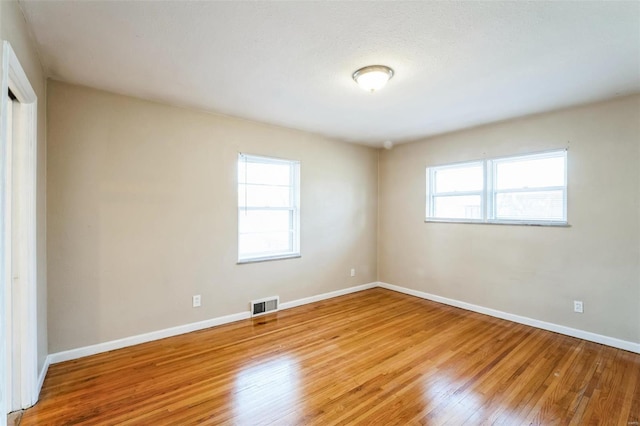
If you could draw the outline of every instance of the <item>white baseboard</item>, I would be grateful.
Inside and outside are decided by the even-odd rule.
[[[225,316],[218,317],[203,321],[169,328],[92,345],[50,354],[47,358],[47,369],[49,364],[53,364],[80,358],[126,347],[174,336],[246,319],[250,318],[250,312],[247,311]],[[378,282],[369,283],[288,302],[280,303],[280,309],[283,310],[343,295],[376,287]],[[41,387],[46,371],[45,369],[40,381]]]
[[[178,326],[151,332],[83,347],[55,353],[49,355],[51,364],[62,362],[92,355],[113,350],[170,337],[236,321],[249,318],[250,314],[249,311],[218,317],[203,321]]]
[[[369,289],[374,288],[378,286],[378,282],[370,283],[352,287],[322,294],[305,298],[299,299],[293,301],[281,303],[280,306],[280,310],[288,309],[299,306],[324,300],[348,294]]]
[[[633,352],[640,353],[640,344],[547,322],[492,309],[411,289],[382,282],[375,282],[282,303],[279,308],[283,310],[340,296],[377,287],[383,288],[429,300],[534,327],[567,335]],[[39,377],[38,386],[38,393],[42,386],[49,365],[122,348],[229,323],[249,318],[251,313],[247,311],[156,331],[60,352],[51,354],[47,358]]]
[[[48,355],[45,359],[44,365],[43,366],[39,374],[38,379],[36,391],[35,395],[39,396],[49,367],[51,363],[51,355]]]
[[[640,354],[640,344],[573,328],[513,314],[440,296],[382,282],[377,282],[379,287],[395,291],[420,298],[464,309],[526,325],[594,342]]]

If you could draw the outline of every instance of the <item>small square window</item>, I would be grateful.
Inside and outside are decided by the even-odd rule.
[[[473,220],[481,220],[483,205],[483,162],[476,162],[429,168],[429,176],[430,210],[426,216],[438,219]]]

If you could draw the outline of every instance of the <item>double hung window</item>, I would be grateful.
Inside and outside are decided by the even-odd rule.
[[[431,167],[427,168],[427,194],[426,221],[458,221],[462,222],[561,225],[567,224],[567,150],[542,153]]]
[[[299,199],[300,166],[298,161],[279,159],[249,155],[240,153],[238,161],[238,263],[300,256],[300,222]]]

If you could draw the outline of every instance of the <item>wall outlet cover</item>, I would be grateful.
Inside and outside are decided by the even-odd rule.
[[[192,306],[195,307],[200,307],[201,305],[201,295],[194,295],[192,298]]]

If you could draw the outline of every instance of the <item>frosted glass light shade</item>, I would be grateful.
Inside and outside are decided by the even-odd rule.
[[[394,71],[389,67],[381,65],[372,65],[374,66],[369,66],[359,69],[353,73],[353,79],[362,89],[371,92],[379,90],[384,87],[389,80],[393,77]]]

